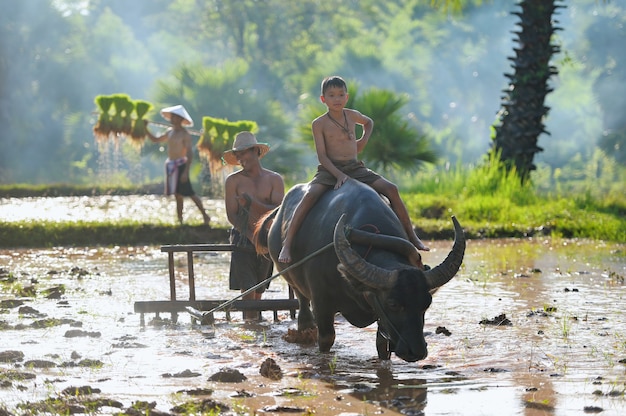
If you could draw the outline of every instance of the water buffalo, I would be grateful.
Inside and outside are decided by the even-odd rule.
[[[319,351],[327,353],[335,341],[334,318],[336,313],[340,313],[355,327],[365,327],[377,321],[378,325],[376,344],[379,358],[384,360],[390,359],[391,353],[408,362],[421,360],[427,357],[427,346],[423,332],[425,312],[431,304],[433,292],[453,278],[462,264],[465,248],[465,239],[462,229],[454,216],[455,240],[452,250],[441,264],[431,269],[424,270],[419,253],[407,239],[407,235],[397,217],[385,201],[371,187],[351,179],[337,190],[330,190],[322,196],[308,214],[294,240],[291,252],[293,264],[316,252],[321,251],[300,265],[287,269],[283,275],[294,291],[299,301],[298,331],[317,327]],[[285,270],[289,265],[277,261],[286,228],[296,205],[302,198],[306,185],[301,184],[293,187],[286,195],[280,207],[257,228],[258,248],[265,246],[279,271]]]

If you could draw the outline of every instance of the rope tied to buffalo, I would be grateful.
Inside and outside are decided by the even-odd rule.
[[[290,265],[281,271],[271,276],[257,284],[253,286],[231,299],[223,303],[208,311],[203,312],[201,316],[203,317],[208,316],[215,312],[225,308],[231,305],[236,301],[246,295],[265,285],[274,279],[280,276],[286,272],[300,265],[330,248],[334,246],[334,242],[330,242],[325,246],[308,255],[302,259]]]

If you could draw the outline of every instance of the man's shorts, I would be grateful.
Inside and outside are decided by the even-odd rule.
[[[186,164],[184,164],[178,167],[179,172],[178,173],[178,180],[176,189],[175,193],[184,196],[191,196],[196,195],[191,185],[191,181],[182,182],[180,178],[181,178],[182,174],[185,170]]]
[[[252,243],[248,239],[244,237],[236,230],[232,228],[230,242],[240,248],[233,251],[231,255],[229,282],[229,288],[232,290],[246,290],[269,278],[272,274],[273,270],[273,264],[271,260],[261,255],[257,254]],[[255,290],[256,293],[263,293],[269,285],[269,282]]]

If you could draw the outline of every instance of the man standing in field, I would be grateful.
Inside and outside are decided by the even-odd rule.
[[[284,194],[284,183],[280,174],[264,168],[259,160],[269,151],[269,145],[265,143],[258,143],[255,135],[247,131],[238,133],[235,138],[232,149],[223,153],[223,161],[231,165],[240,165],[241,169],[229,175],[225,182],[225,206],[228,219],[232,225],[230,242],[238,247],[232,254],[230,266],[230,289],[245,291],[271,276],[273,269],[272,260],[256,253],[252,239],[254,227],[258,220],[265,214],[281,204]],[[264,285],[253,292],[242,297],[243,300],[256,300],[260,299],[267,286]],[[258,312],[244,312],[244,319],[255,320],[260,317]]]
[[[168,157],[165,163],[166,176],[165,181],[165,195],[174,194],[176,201],[176,210],[179,223],[183,224],[183,197],[190,197],[202,214],[205,226],[210,224],[210,218],[206,212],[200,199],[193,190],[189,177],[189,172],[193,157],[193,151],[191,137],[185,127],[193,127],[193,121],[183,105],[176,105],[171,107],[163,108],[160,112],[162,116],[172,124],[161,136],[157,137],[147,130],[147,135],[153,142],[158,143],[167,141],[167,149]]]

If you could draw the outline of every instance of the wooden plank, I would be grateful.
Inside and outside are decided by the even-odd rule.
[[[193,252],[198,251],[202,252],[209,251],[232,251],[237,247],[229,244],[198,244],[184,245],[180,245],[165,245],[161,246],[161,252],[166,252],[170,253],[177,252]]]
[[[227,244],[190,244],[188,245],[178,244],[176,245],[164,245],[160,247],[161,252],[166,252],[170,253],[179,252],[196,252],[219,251],[233,251],[237,250],[255,252],[255,249],[252,247],[239,247],[235,245]]]
[[[196,299],[195,290],[195,280],[193,260],[193,252],[187,252],[188,274],[189,295],[189,299],[193,301],[197,300]]]
[[[170,296],[170,300],[175,302],[176,298],[176,294],[175,275],[175,271],[173,253],[171,252],[169,253],[168,254],[168,264],[169,274]]]
[[[223,304],[227,300],[206,300],[186,301],[181,300],[177,301],[138,301],[134,303],[134,313],[156,313],[165,312],[174,313],[187,311],[186,307],[191,307],[201,311],[209,311]],[[229,307],[224,309],[224,311],[231,310],[243,311],[292,310],[298,309],[299,305],[297,299],[263,299],[259,300],[239,300],[232,303]]]

